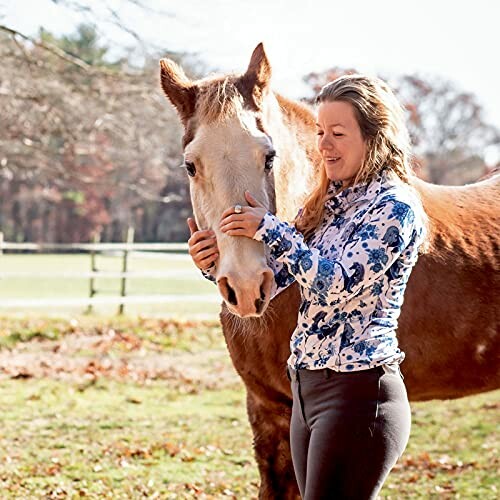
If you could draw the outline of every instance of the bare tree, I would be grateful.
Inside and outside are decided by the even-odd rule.
[[[0,81],[0,104],[2,109],[0,135],[0,226],[9,238],[24,240],[47,240],[70,241],[88,240],[92,232],[101,231],[105,240],[121,239],[124,228],[131,224],[136,226],[136,233],[140,239],[178,239],[184,237],[184,225],[178,221],[189,213],[185,178],[180,176],[177,167],[181,160],[180,129],[176,116],[159,91],[157,65],[149,64],[134,72],[122,68],[120,64],[90,64],[78,53],[63,50],[48,36],[32,39],[13,30],[0,28],[0,55],[3,65]],[[169,213],[175,209],[176,219],[169,220]]]
[[[486,173],[485,160],[485,150],[492,147],[497,148],[500,154],[500,130],[485,121],[483,110],[474,94],[459,90],[452,82],[437,78],[423,78],[416,75],[404,75],[395,80],[395,88],[401,101],[408,111],[408,126],[414,147],[415,154],[422,159],[428,178],[435,183],[448,184],[461,184],[474,181]]]

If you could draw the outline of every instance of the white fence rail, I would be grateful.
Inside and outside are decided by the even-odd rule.
[[[0,308],[40,308],[57,306],[58,307],[75,307],[93,305],[109,305],[132,304],[160,304],[190,301],[195,302],[221,303],[222,299],[216,295],[145,295],[143,296],[136,296],[114,297],[108,296],[98,297],[55,299],[2,299],[0,302]]]
[[[21,243],[5,242],[0,238],[0,251],[7,250],[21,251],[25,250],[30,251],[59,250],[81,250],[87,252],[94,251],[98,252],[113,251],[150,251],[173,252],[188,252],[188,247],[187,243],[78,243],[74,244],[40,243]]]
[[[173,270],[164,272],[156,271],[138,271],[118,272],[100,271],[78,272],[26,272],[20,271],[12,272],[8,271],[4,272],[0,271],[0,279],[19,278],[34,278],[39,279],[66,278],[79,279],[98,278],[102,279],[107,278],[147,278],[154,279],[177,278],[191,278],[200,274],[195,270],[190,271],[182,270]]]
[[[157,257],[161,253],[170,258],[175,256],[189,258],[187,254],[188,248],[187,243],[133,243],[133,231],[129,231],[126,243],[85,243],[65,244],[43,243],[23,243],[5,242],[0,232],[0,255],[4,252],[43,252],[51,250],[60,252],[69,251],[73,252],[77,251],[88,252],[90,256],[90,271],[77,272],[73,271],[46,272],[42,271],[29,272],[25,271],[0,271],[0,279],[19,278],[42,279],[64,278],[71,279],[89,279],[89,296],[80,298],[5,299],[0,299],[0,309],[17,308],[72,307],[87,306],[87,310],[91,312],[93,305],[119,305],[118,313],[123,313],[125,304],[168,304],[188,301],[193,302],[220,303],[221,299],[218,294],[164,295],[153,295],[127,296],[126,284],[128,279],[138,278],[161,279],[177,279],[186,278],[190,279],[201,276],[195,268],[191,270],[149,271],[129,271],[127,265],[129,254],[137,252],[155,252]],[[96,254],[118,252],[122,254],[122,271],[109,272],[96,270]],[[95,279],[116,278],[121,280],[120,296],[95,296],[100,291],[95,288]]]

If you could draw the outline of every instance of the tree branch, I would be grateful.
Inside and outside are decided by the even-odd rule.
[[[18,37],[30,42],[39,47],[50,52],[60,58],[68,62],[77,66],[86,71],[91,70],[91,66],[81,59],[75,56],[69,54],[64,51],[58,47],[48,42],[39,41],[22,33],[18,31],[3,25],[0,25],[0,30],[5,32],[12,36],[14,40]]]

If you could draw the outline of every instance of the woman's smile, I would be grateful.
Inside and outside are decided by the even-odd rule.
[[[328,157],[324,157],[324,161],[328,164],[336,164],[340,159],[341,161],[341,157],[326,156]]]

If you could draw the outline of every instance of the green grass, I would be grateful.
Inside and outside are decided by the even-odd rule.
[[[178,254],[152,254],[148,256],[141,254],[131,254],[127,269],[132,272],[148,271],[167,272],[172,270],[185,272],[184,276],[165,278],[132,278],[127,280],[127,296],[174,294],[180,296],[194,294],[198,295],[217,296],[217,289],[214,284],[203,278],[192,262],[188,255]],[[83,298],[89,296],[89,278],[10,278],[0,279],[0,304],[2,299],[48,299]],[[2,254],[0,258],[0,272],[47,273],[54,272],[90,272],[90,256],[86,254]],[[209,302],[191,302],[187,297],[186,300],[169,304],[128,304],[125,309],[129,314],[194,316],[199,314],[216,316],[220,308],[219,303]],[[98,290],[97,296],[120,296],[120,278],[96,278],[94,287]],[[121,271],[122,257],[106,254],[97,255],[97,267],[99,271],[117,272]],[[47,308],[33,308],[34,311],[75,314],[81,313],[87,308],[67,306],[61,307],[54,306]],[[94,307],[94,314],[110,315],[117,310],[118,305],[100,305]],[[10,308],[10,312],[21,311],[25,313],[27,308]],[[4,313],[5,309],[0,309],[0,313]]]
[[[256,498],[258,477],[251,450],[251,435],[245,414],[243,389],[203,391],[197,394],[180,395],[158,381],[143,386],[106,381],[100,382],[82,392],[70,385],[55,381],[38,380],[34,382],[6,381],[0,384],[2,422],[0,468],[0,485],[8,498],[42,498],[60,488],[70,498],[83,492],[90,498],[138,498],[156,493],[163,498],[194,498],[202,492],[211,497]],[[494,451],[494,412],[485,408],[500,396],[498,392],[460,401],[416,404],[412,438],[401,464],[392,473],[381,494],[382,498],[466,498],[497,499],[497,463]]]
[[[145,360],[147,365],[162,355],[162,362],[178,369],[163,378],[134,379],[133,372],[118,377],[98,371],[89,376],[68,372],[63,380],[49,362],[43,376],[27,366],[21,376],[13,375],[0,366],[0,488],[2,499],[49,498],[111,498],[115,499],[162,498],[257,498],[258,476],[251,445],[252,438],[246,415],[244,387],[232,368],[219,325],[215,322],[201,322],[147,319],[81,317],[72,319],[0,317],[0,359],[21,358],[24,352],[37,353],[47,357],[72,345],[77,346],[68,355],[68,361],[91,358],[95,363],[124,358]],[[385,499],[473,498],[498,499],[498,432],[500,391],[458,400],[412,404],[413,418],[412,434],[406,452],[389,477],[380,496]],[[116,341],[111,346],[80,344],[81,339],[109,339],[111,331]]]
[[[83,391],[58,381],[38,380],[34,382],[7,381],[0,384],[2,418],[0,484],[2,491],[13,497],[41,498],[61,488],[70,498],[82,493],[93,498],[142,498],[144,494],[175,498],[175,493],[188,498],[190,490],[201,490],[208,494],[217,496],[230,489],[239,498],[255,494],[257,477],[250,446],[251,438],[243,407],[244,398],[241,390],[205,391],[199,394],[180,396],[160,382],[153,382],[143,386],[107,381],[100,382]]]

